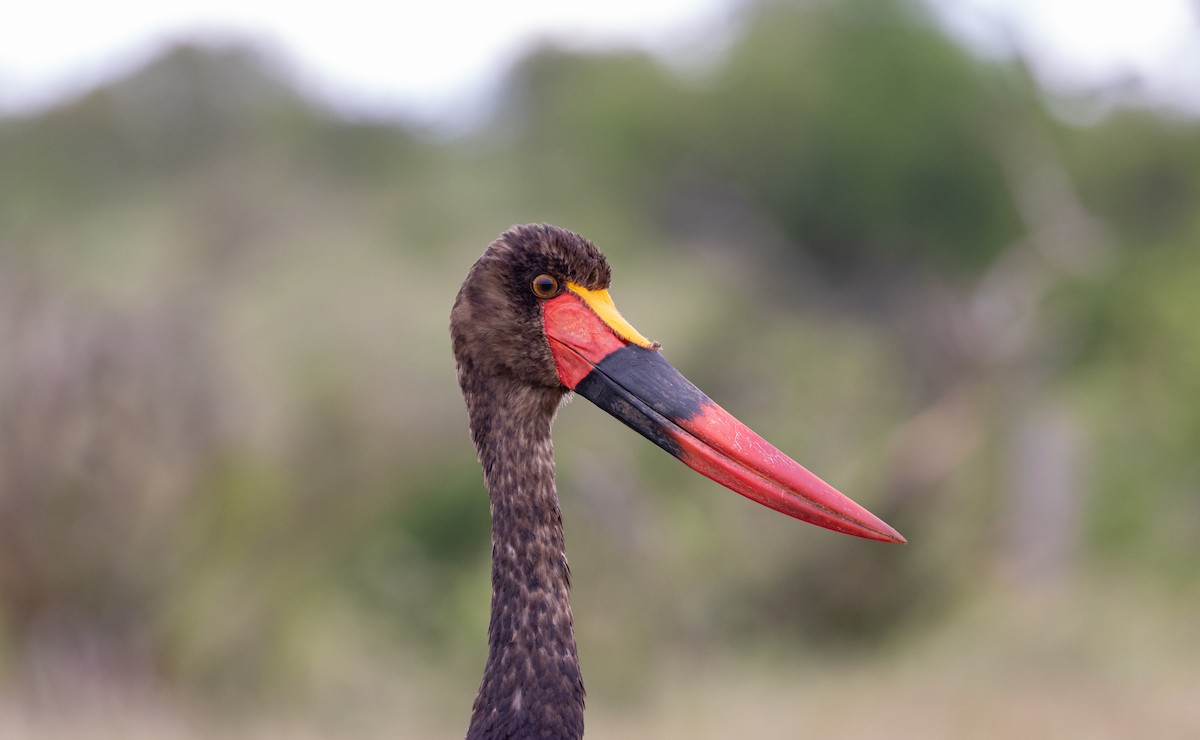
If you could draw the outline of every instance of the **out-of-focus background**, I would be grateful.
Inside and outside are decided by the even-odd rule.
[[[609,255],[621,311],[711,397],[907,535],[907,547],[880,546],[802,525],[719,489],[582,401],[561,412],[555,436],[591,738],[735,737],[1104,738],[1200,736],[1200,6],[1185,0],[1123,3],[716,0],[700,4],[637,2],[577,13],[533,6],[386,11],[351,2],[326,13],[243,2],[176,21],[122,3],[3,23],[0,115],[0,737],[461,738],[483,664],[489,599],[489,514],[446,337],[449,307],[467,267],[511,223],[545,220],[584,233]]]

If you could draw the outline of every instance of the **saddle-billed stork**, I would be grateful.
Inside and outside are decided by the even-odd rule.
[[[664,359],[657,343],[647,340],[619,314],[609,295],[610,267],[595,245],[571,231],[544,224],[515,226],[496,239],[470,269],[453,305],[450,326],[458,378],[468,411],[471,436],[478,453],[492,505],[492,594],[486,667],[471,716],[467,740],[510,738],[578,738],[583,735],[584,691],[576,649],[569,598],[569,577],[555,477],[550,425],[562,401],[574,390],[700,473],[749,498],[785,514],[839,532],[889,543],[906,542],[898,532],[782,453],[713,402]]]

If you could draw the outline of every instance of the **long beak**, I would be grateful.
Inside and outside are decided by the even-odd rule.
[[[700,473],[742,495],[789,516],[839,532],[883,542],[903,543],[907,540],[887,524],[791,459],[712,401],[681,374],[658,352],[658,346],[641,336],[617,312],[606,290],[592,291],[570,283],[567,291],[543,304],[545,329],[562,384],[582,395]]]

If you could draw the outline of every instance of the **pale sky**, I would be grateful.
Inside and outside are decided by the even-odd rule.
[[[1042,82],[1053,89],[1078,91],[1111,81],[1139,82],[1150,102],[1175,106],[1200,115],[1200,0],[934,0],[942,16],[953,30],[979,48],[1003,49],[1015,45],[1029,55]],[[1008,40],[999,40],[997,29],[1007,29]],[[999,23],[985,24],[987,18],[997,19]]]
[[[384,2],[356,0],[317,4],[278,0],[107,0],[100,2],[47,2],[10,3],[0,23],[0,111],[36,109],[127,72],[175,39],[247,37],[264,41],[287,58],[310,93],[349,110],[379,114],[399,112],[433,121],[448,114],[486,90],[532,42],[548,38],[582,47],[638,46],[678,59],[718,48],[727,35],[734,5],[728,0],[606,0],[602,3],[574,3],[561,0],[509,0],[491,3],[454,0]],[[930,0],[954,32],[985,52],[1003,55],[1017,47],[1030,53],[1044,83],[1065,89],[1080,89],[1109,80],[1138,78],[1156,102],[1171,101],[1200,114],[1200,0]]]

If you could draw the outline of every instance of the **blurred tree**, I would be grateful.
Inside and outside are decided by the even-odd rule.
[[[269,171],[283,163],[308,167],[310,172],[346,180],[378,178],[381,170],[392,172],[398,164],[413,164],[418,149],[415,134],[399,126],[344,121],[306,101],[292,86],[281,62],[246,44],[214,49],[182,44],[128,77],[38,116],[0,120],[0,227],[19,228],[40,217],[54,216],[67,205],[77,212],[97,207],[111,207],[143,187],[177,187],[217,163],[235,162],[250,174],[252,162]]]
[[[797,244],[833,264],[847,265],[879,258],[892,265],[915,259],[935,266],[979,269],[1020,232],[999,159],[1007,124],[1034,114],[1029,84],[1014,73],[977,60],[938,31],[915,4],[890,0],[854,0],[834,3],[769,2],[750,7],[743,32],[714,81],[706,106],[698,157],[716,171],[745,185]]]
[[[1001,163],[1007,136],[1021,134],[1011,126],[1040,117],[1031,82],[1019,70],[979,61],[944,36],[917,5],[899,0],[807,3],[784,0],[748,5],[741,30],[726,59],[701,79],[684,80],[645,54],[598,57],[548,49],[532,56],[515,71],[502,108],[505,125],[518,131],[518,147],[555,187],[570,187],[569,181],[592,178],[624,188],[637,211],[655,213],[669,193],[738,187],[802,250],[842,269],[867,259],[897,264],[910,259],[938,267],[980,269],[1020,233]]]

